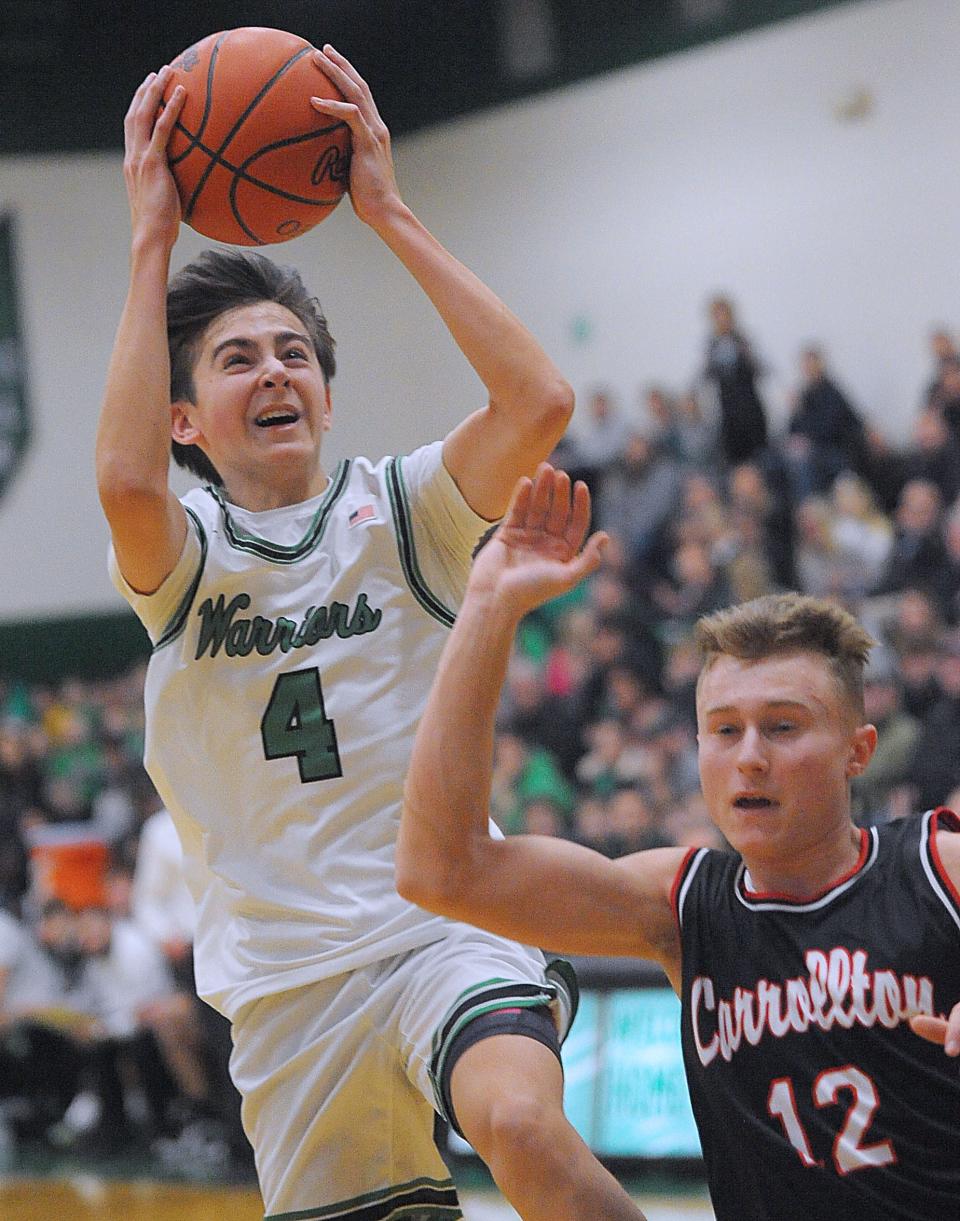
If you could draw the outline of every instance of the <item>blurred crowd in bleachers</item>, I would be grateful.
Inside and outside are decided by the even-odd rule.
[[[856,613],[879,641],[866,676],[867,715],[880,731],[876,758],[854,785],[855,817],[866,825],[960,798],[960,600],[960,357],[949,332],[932,332],[930,383],[917,389],[909,443],[893,444],[854,388],[837,384],[825,352],[813,344],[799,351],[795,398],[786,426],[771,425],[760,368],[728,299],[711,302],[711,328],[701,374],[690,387],[645,386],[628,411],[609,388],[594,386],[584,397],[586,420],[559,445],[554,460],[592,488],[595,525],[612,535],[602,567],[586,584],[525,620],[512,658],[496,739],[492,814],[504,831],[568,836],[611,856],[661,844],[723,845],[707,818],[698,786],[694,700],[698,661],[691,627],[705,611],[785,588],[838,599]],[[224,1174],[249,1165],[235,1095],[226,1077],[227,1025],[193,997],[191,963],[192,914],[173,827],[143,770],[143,669],[92,683],[67,675],[53,688],[0,681],[0,1120],[26,1139],[106,1152],[138,1140],[172,1165]]]

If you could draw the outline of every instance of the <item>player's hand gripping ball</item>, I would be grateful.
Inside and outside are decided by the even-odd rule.
[[[309,230],[332,212],[349,185],[350,131],[345,123],[320,114],[310,105],[310,96],[338,98],[342,96],[312,61],[313,46],[301,37],[268,27],[242,27],[209,35],[176,57],[165,93],[167,101],[177,85],[183,85],[187,95],[168,146],[168,156],[181,201],[184,221],[198,232],[217,241],[239,245],[262,245],[286,241]]]

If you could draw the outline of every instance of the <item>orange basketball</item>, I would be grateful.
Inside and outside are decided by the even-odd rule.
[[[168,146],[170,164],[179,192],[185,222],[198,232],[217,241],[239,245],[262,245],[286,241],[309,230],[333,211],[349,184],[350,134],[346,124],[318,113],[310,104],[310,96],[340,98],[339,92],[311,61],[312,45],[301,37],[272,28],[242,27],[209,35],[174,59],[165,98],[181,83],[188,93]]]

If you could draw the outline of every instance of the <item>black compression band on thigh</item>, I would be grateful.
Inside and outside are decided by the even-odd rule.
[[[456,1118],[450,1093],[450,1081],[453,1069],[459,1059],[468,1048],[487,1038],[507,1034],[531,1038],[543,1044],[560,1060],[560,1044],[555,1022],[547,1005],[497,1010],[481,1014],[469,1022],[454,1039],[447,1054],[440,1086],[445,1116],[458,1134],[463,1135]]]

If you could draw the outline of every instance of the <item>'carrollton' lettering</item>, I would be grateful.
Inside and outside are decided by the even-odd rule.
[[[320,640],[335,635],[346,638],[374,631],[380,625],[382,610],[370,608],[365,593],[360,594],[352,611],[348,605],[335,601],[328,606],[310,607],[298,622],[282,616],[274,620],[257,614],[250,618],[240,616],[251,604],[251,596],[240,592],[227,603],[222,593],[215,603],[208,597],[199,608],[200,628],[195,659],[200,659],[208,650],[211,657],[217,656],[222,647],[227,657],[246,656],[255,651],[265,657],[278,649],[284,652],[314,645]]]

